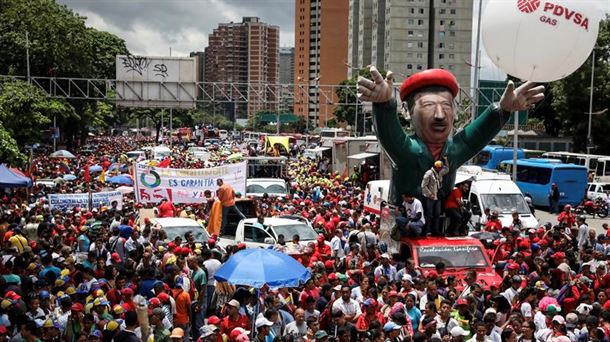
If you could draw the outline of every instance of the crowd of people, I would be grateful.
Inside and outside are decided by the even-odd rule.
[[[59,179],[54,185],[4,191],[0,205],[0,236],[3,241],[0,284],[0,341],[262,341],[517,341],[564,342],[607,341],[610,334],[610,275],[605,257],[610,253],[610,240],[606,234],[598,236],[583,217],[575,217],[567,207],[555,221],[530,230],[515,225],[494,227],[502,236],[487,246],[503,282],[496,287],[481,283],[475,268],[462,277],[449,274],[441,263],[432,271],[425,271],[409,257],[389,253],[379,234],[380,218],[363,210],[364,185],[351,177],[330,172],[324,165],[295,152],[288,161],[288,179],[291,185],[290,194],[280,198],[264,197],[258,201],[258,216],[287,214],[307,217],[319,235],[316,242],[303,247],[296,260],[311,270],[311,279],[297,288],[263,288],[258,291],[217,281],[213,275],[243,244],[221,248],[214,235],[207,241],[195,241],[191,233],[169,241],[163,232],[146,219],[138,226],[138,208],[147,207],[135,202],[133,194],[126,193],[121,209],[114,205],[95,208],[73,208],[63,211],[49,209],[46,197],[49,193],[73,193],[114,187],[100,182],[93,176],[85,182],[85,165],[100,164],[107,170],[114,164],[130,164],[124,153],[151,141],[112,137],[94,138],[95,153],[88,155],[77,153],[76,159],[51,159],[44,153],[35,154],[29,174],[38,179]],[[436,209],[433,182],[425,204],[407,193],[403,197],[404,217],[397,220],[404,234],[421,235],[426,220],[437,220],[437,214],[424,212],[424,207]],[[211,148],[214,158],[205,165],[190,157],[185,146],[174,145],[170,167],[203,167],[228,162],[226,154],[248,149],[235,141],[224,148]],[[210,204],[176,204],[166,201],[157,208],[160,215],[190,217],[205,224],[210,214]],[[436,183],[443,165],[439,163],[426,177]],[[280,242],[272,247],[281,252],[289,242]],[[62,181],[65,174],[77,176],[74,181]],[[448,214],[457,230],[459,219]],[[457,196],[454,201],[449,208],[459,208]]]

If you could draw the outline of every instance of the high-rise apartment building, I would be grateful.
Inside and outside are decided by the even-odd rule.
[[[294,79],[294,47],[281,47],[280,50],[279,83],[284,84],[289,84],[293,83]]]
[[[334,117],[334,103],[336,99],[336,94],[328,88],[322,90],[318,89],[317,85],[336,85],[347,78],[348,69],[345,64],[348,60],[348,32],[349,0],[295,0],[295,40],[294,79],[295,86],[294,103],[294,110],[295,114],[307,117],[310,124],[310,129],[320,126],[324,126],[326,121]],[[309,92],[301,90],[308,88]]]
[[[372,25],[372,20],[373,0],[349,0],[349,14],[348,21],[349,25],[348,36],[348,62],[351,67],[348,71],[348,78],[359,68],[365,67],[371,63],[371,52],[372,36],[374,31]]]
[[[461,86],[465,88],[470,87],[471,66],[469,64],[472,48],[472,24],[473,0],[371,0],[371,11],[359,10],[358,19],[360,23],[356,29],[358,33],[358,43],[349,43],[358,46],[358,58],[370,55],[370,63],[386,70],[392,70],[398,82],[418,71],[430,68],[442,68],[451,71],[457,78]],[[367,31],[371,31],[371,44],[369,53],[366,43],[360,44],[360,36],[365,35]],[[369,0],[350,0],[356,3],[365,3]],[[357,36],[355,32],[349,35],[353,40]],[[367,14],[371,16],[369,30]],[[366,65],[366,61],[359,66]]]
[[[235,97],[229,103],[225,103],[222,107],[233,106],[234,118],[247,118],[262,110],[275,110],[277,102],[273,91],[266,91],[268,85],[279,84],[279,27],[260,22],[258,17],[244,17],[241,23],[222,23],[209,35],[208,46],[205,50],[205,82],[221,82],[215,85],[208,85],[210,92],[218,92],[222,91]],[[248,103],[243,103],[245,97]]]

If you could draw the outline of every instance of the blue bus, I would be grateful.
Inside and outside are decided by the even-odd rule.
[[[560,193],[559,208],[567,204],[577,205],[581,202],[585,195],[587,187],[588,177],[588,168],[584,166],[572,164],[564,164],[559,160],[553,159],[533,158],[527,159],[517,160],[517,178],[516,183],[525,196],[530,196],[535,206],[549,207],[549,201],[548,197],[550,192],[552,183],[557,184]],[[501,162],[500,168],[504,171],[512,174],[513,160],[505,160]]]
[[[472,159],[471,164],[479,166],[483,169],[488,170],[496,170],[501,162],[508,159],[512,159],[513,155],[513,147],[506,147],[498,145],[488,145]],[[526,158],[524,150],[518,147],[517,154],[517,159],[522,159]]]

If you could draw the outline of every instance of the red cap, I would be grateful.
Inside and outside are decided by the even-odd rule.
[[[468,305],[468,304],[467,300],[463,298],[459,298],[456,302],[456,306],[464,305]]]
[[[398,295],[397,291],[391,290],[393,291],[389,291],[388,294],[389,297],[397,297]]]
[[[83,305],[80,303],[75,303],[70,307],[71,311],[80,312],[84,311],[83,310]]]
[[[161,306],[161,302],[158,298],[154,297],[149,300],[149,306],[154,308],[155,307]]]
[[[111,257],[112,261],[117,262],[121,262],[121,259],[118,253],[115,252],[111,254]]]
[[[332,269],[333,268],[335,263],[334,264],[334,260],[327,260],[324,264],[325,268],[330,269]]]
[[[565,253],[561,252],[557,252],[552,255],[551,256],[552,259],[561,259],[565,258]]]
[[[213,315],[208,318],[208,324],[216,325],[221,323],[221,321],[217,316]]]
[[[209,246],[210,245],[214,245],[216,242],[216,240],[211,238],[209,238],[207,242]]]
[[[459,86],[455,77],[451,72],[441,69],[429,69],[414,74],[406,79],[402,84],[400,88],[400,97],[403,102],[408,96],[408,95],[419,89],[430,86],[437,86],[446,87],[451,92],[454,97],[458,95],[459,91]]]
[[[148,217],[144,218],[144,222],[145,224],[149,224],[150,223],[150,219],[151,218]]]
[[[237,248],[241,250],[241,249],[245,249],[246,248],[246,244],[242,242],[241,242],[237,244]]]
[[[334,273],[330,273],[332,274],[329,274],[327,278],[329,279],[327,280],[337,280],[338,278],[336,274]]]
[[[5,297],[10,299],[13,300],[17,300],[21,299],[21,296],[16,293],[17,292],[12,291],[8,291],[7,293],[6,291]]]
[[[432,270],[427,274],[427,278],[436,279],[438,277],[438,273],[434,270]]]
[[[519,270],[520,268],[520,266],[516,263],[512,262],[514,263],[511,263],[506,267],[510,270]]]
[[[167,303],[169,300],[169,295],[166,293],[161,293],[156,297],[163,303]]]
[[[128,288],[125,288],[121,290],[121,294],[125,296],[133,296],[134,292],[131,288],[127,287]]]

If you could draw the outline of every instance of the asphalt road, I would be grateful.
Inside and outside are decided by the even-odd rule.
[[[586,221],[590,227],[595,228],[598,234],[606,232],[602,228],[602,223],[608,223],[610,226],[610,217],[602,219],[596,216],[594,219],[591,215],[586,215],[587,219]],[[547,212],[536,208],[535,215],[539,221],[541,225],[545,224],[546,222],[550,222],[556,225],[557,221],[557,214],[550,214]]]

